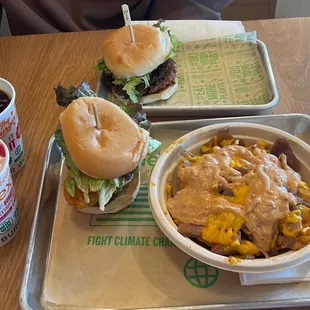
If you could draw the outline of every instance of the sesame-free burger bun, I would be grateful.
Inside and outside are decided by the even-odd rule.
[[[139,128],[137,124],[122,110],[116,105],[108,101],[98,97],[83,97],[73,101],[59,116],[63,136],[68,151],[75,165],[83,172],[89,176],[100,179],[113,179],[124,175],[134,170],[144,158],[147,152],[149,133],[143,129]],[[97,130],[92,103],[96,105],[98,113],[101,129]]]
[[[133,26],[135,38],[135,42],[131,41],[130,31],[128,26],[125,26],[117,30],[113,31],[103,43],[103,54],[104,62],[114,75],[120,78],[129,78],[142,76],[152,71],[165,61],[170,52],[172,47],[168,33],[162,31],[158,28],[149,25],[141,24],[137,24]]]

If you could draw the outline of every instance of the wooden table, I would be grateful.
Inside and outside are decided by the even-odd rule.
[[[15,183],[22,220],[21,229],[14,241],[0,249],[0,309],[7,310],[17,309],[20,284],[31,225],[34,212],[40,178],[42,160],[48,138],[52,135],[58,123],[58,116],[61,110],[56,104],[53,89],[60,80],[64,85],[77,84],[83,79],[88,80],[95,87],[97,76],[92,67],[102,55],[102,41],[108,33],[103,31],[92,32],[59,34],[0,38],[0,76],[9,80],[15,86],[17,94],[16,100],[27,157],[27,163],[23,169],[18,175]],[[310,17],[301,19],[288,19],[245,22],[246,28],[250,30],[257,30],[259,38],[267,44],[272,62],[280,96],[280,103],[270,113],[290,113],[294,112],[305,113],[310,113],[310,35]]]

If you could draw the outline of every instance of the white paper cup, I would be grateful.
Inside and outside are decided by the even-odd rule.
[[[11,173],[9,163],[10,154],[8,149],[5,143],[0,139],[0,202],[0,247],[6,244],[13,239],[16,235],[19,229],[20,225],[20,219],[17,204],[15,190],[13,185]],[[2,157],[3,153],[5,154],[5,157]]]
[[[271,144],[278,138],[283,138],[287,140],[295,154],[301,162],[301,172],[302,180],[310,184],[310,146],[301,140],[281,130],[266,126],[257,124],[239,123],[224,123],[215,125],[204,127],[191,132],[182,137],[170,145],[165,152],[161,155],[154,168],[150,179],[149,188],[149,202],[155,219],[158,225],[168,238],[177,246],[186,253],[200,261],[213,266],[223,269],[236,272],[256,273],[273,272],[293,267],[303,263],[310,259],[310,244],[303,248],[297,251],[290,251],[280,255],[269,258],[250,260],[242,259],[234,265],[229,264],[228,257],[216,254],[201,246],[190,239],[183,236],[177,231],[177,227],[169,213],[166,203],[166,185],[171,179],[171,174],[175,170],[177,165],[176,157],[179,145],[191,152],[195,153],[199,152],[201,146],[223,128],[229,127],[229,131],[232,135],[241,139],[254,141],[263,140]]]
[[[15,90],[11,83],[4,79],[0,77],[0,90],[4,91],[11,99],[10,103],[4,111],[0,113],[0,139],[4,141],[8,147],[10,155],[9,162],[11,170],[12,175],[16,174],[23,166],[26,159],[24,151],[23,144],[22,136],[20,130],[19,122],[15,104],[15,100],[16,96]]]

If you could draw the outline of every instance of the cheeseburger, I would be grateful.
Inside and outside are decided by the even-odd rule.
[[[171,97],[177,91],[178,83],[176,76],[177,68],[173,58],[180,43],[175,36],[171,34],[167,27],[161,26],[162,21],[152,26],[145,24],[137,24],[133,25],[133,29],[135,37],[135,42],[131,42],[128,26],[125,26],[111,33],[103,44],[103,59],[100,60],[96,68],[103,71],[102,78],[103,83],[111,90],[114,95],[124,101],[129,100],[136,103],[146,104],[160,100],[165,100]]]
[[[137,122],[116,105],[100,97],[87,97],[75,98],[59,116],[60,127],[55,134],[55,138],[63,153],[68,171],[68,175],[64,183],[64,196],[70,205],[84,212],[96,214],[101,213],[115,213],[125,208],[132,203],[137,194],[139,187],[139,165],[148,152],[149,148],[153,149],[154,141],[149,136],[148,131],[138,126]]]

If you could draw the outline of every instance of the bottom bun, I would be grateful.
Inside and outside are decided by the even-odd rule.
[[[84,213],[97,215],[102,214],[109,214],[116,213],[126,208],[132,204],[136,197],[138,193],[140,186],[140,172],[138,168],[136,172],[135,170],[133,180],[128,184],[119,192],[113,196],[109,203],[105,206],[105,210],[101,211],[98,205],[90,207],[87,206],[83,208],[77,208],[73,207],[74,209]]]
[[[170,98],[176,91],[178,87],[178,81],[176,77],[174,81],[175,83],[172,85],[171,85],[157,93],[152,94],[144,96],[143,95],[140,99],[139,97],[139,103],[143,104],[142,105],[146,104],[151,103],[162,100],[166,100]]]

